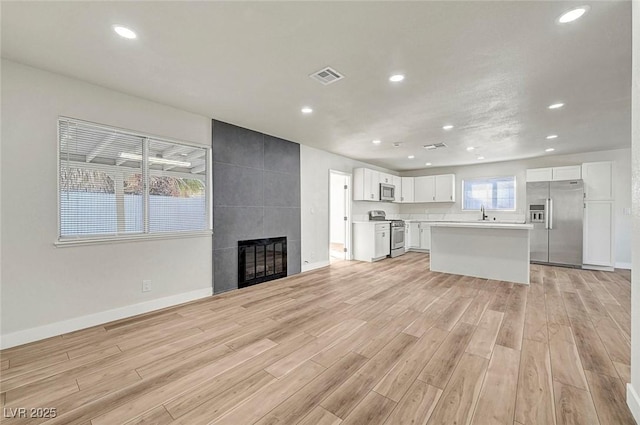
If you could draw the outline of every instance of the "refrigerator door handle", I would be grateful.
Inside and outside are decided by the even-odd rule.
[[[553,228],[553,199],[549,199],[549,215],[548,213],[549,219],[549,229],[552,230]]]
[[[549,199],[546,199],[545,202],[545,229],[549,230],[549,212],[550,214],[549,207]]]

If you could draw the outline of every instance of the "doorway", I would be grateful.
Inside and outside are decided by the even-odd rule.
[[[350,241],[350,211],[351,175],[346,173],[330,170],[329,189],[329,258],[331,263],[339,261],[349,260],[351,256]]]

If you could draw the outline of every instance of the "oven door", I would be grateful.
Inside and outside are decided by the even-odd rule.
[[[405,231],[404,227],[392,227],[391,249],[395,249],[404,248],[405,243],[404,242]]]

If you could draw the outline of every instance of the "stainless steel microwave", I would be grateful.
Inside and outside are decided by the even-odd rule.
[[[395,186],[390,184],[382,183],[380,183],[380,201],[394,201],[395,199]]]

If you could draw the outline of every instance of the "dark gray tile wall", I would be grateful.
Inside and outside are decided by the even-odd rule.
[[[212,156],[213,160],[213,224],[214,228],[213,249],[214,294],[237,289],[237,242],[241,240],[283,236],[287,236],[288,264],[288,275],[300,273],[301,263],[300,152],[299,144],[219,121],[213,120]]]

